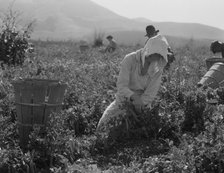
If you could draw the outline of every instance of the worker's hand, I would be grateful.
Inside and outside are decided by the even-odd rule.
[[[137,113],[141,113],[142,112],[143,104],[143,103],[140,96],[138,94],[134,93],[130,98],[131,101],[135,108],[135,110]]]

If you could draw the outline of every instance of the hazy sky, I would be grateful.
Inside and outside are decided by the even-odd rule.
[[[212,26],[218,27],[219,28],[224,29],[224,0],[91,0],[117,13],[118,14],[129,18],[142,17],[155,21],[169,21],[178,22],[199,23],[206,24]]]

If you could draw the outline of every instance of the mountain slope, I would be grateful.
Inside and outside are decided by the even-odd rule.
[[[130,45],[134,46],[138,44],[140,45],[144,45],[147,38],[143,35],[145,35],[145,32],[141,31],[119,31],[115,32],[111,32],[110,34],[112,34],[119,44],[126,45]],[[208,46],[212,43],[210,42],[214,39],[207,39],[201,38],[203,39],[197,38],[198,39],[193,38],[189,38],[185,37],[175,36],[165,35],[168,41],[170,46],[176,48],[184,46],[188,44],[190,44],[195,47],[205,45],[203,46]]]
[[[179,36],[183,37],[192,38],[203,39],[201,38],[208,39],[224,39],[224,30],[219,29],[214,27],[209,26],[195,23],[183,23],[165,22],[159,22],[153,24],[159,28],[161,32],[165,33],[166,35]]]
[[[23,12],[24,19],[30,20],[33,19],[36,21],[34,31],[32,38],[37,39],[37,38],[44,39],[80,39],[91,36],[95,31],[107,33],[121,32],[124,34],[128,32],[134,31],[145,32],[146,25],[151,24],[155,25],[161,32],[163,34],[177,37],[181,37],[199,39],[224,39],[224,30],[204,25],[192,23],[157,22],[154,22],[144,18],[129,19],[121,16],[97,4],[90,0],[21,0],[16,0],[14,5],[14,9]],[[4,0],[0,0],[1,5],[0,9],[7,7],[8,1]],[[137,37],[137,35],[131,34],[129,35],[137,42],[142,39],[141,36]]]

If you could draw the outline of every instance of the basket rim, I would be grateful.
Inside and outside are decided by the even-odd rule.
[[[216,57],[214,58],[206,58],[206,61],[213,60],[219,60],[224,61],[224,58],[219,57],[221,58]]]
[[[17,85],[24,85],[25,83],[26,87],[28,85],[45,86],[59,86],[57,85],[63,86],[67,86],[67,84],[58,80],[46,79],[33,79],[26,78],[22,79],[14,80],[10,83],[14,86]]]

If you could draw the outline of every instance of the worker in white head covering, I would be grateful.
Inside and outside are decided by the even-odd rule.
[[[167,43],[160,35],[156,34],[148,40],[145,46],[141,49],[126,55],[121,64],[120,70],[117,82],[117,89],[116,98],[107,108],[104,112],[98,124],[97,128],[97,132],[104,132],[109,133],[111,126],[112,122],[119,117],[123,117],[125,114],[125,109],[122,109],[122,102],[126,101],[130,102],[133,106],[136,113],[141,113],[142,110],[147,107],[150,108],[152,102],[156,96],[160,86],[162,74],[164,68],[167,62],[168,47]]]
[[[169,45],[168,42],[165,37],[160,35],[159,32],[159,30],[156,30],[154,26],[152,25],[148,25],[146,28],[146,33],[145,37],[147,37],[146,43],[144,44],[147,44],[148,40],[152,40],[150,39],[156,36],[160,37],[158,38],[164,40],[164,42],[168,45]],[[166,66],[165,69],[168,70],[171,64],[175,61],[175,57],[174,53],[171,48],[172,47],[168,46],[168,52],[167,59],[168,61]]]

